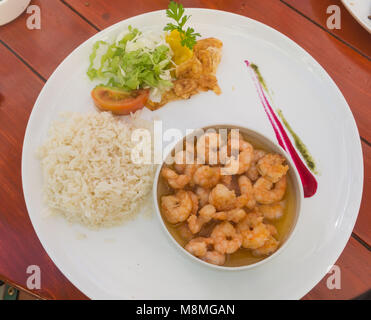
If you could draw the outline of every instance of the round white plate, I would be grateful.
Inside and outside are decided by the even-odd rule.
[[[371,0],[342,0],[343,5],[345,6],[350,13],[357,21],[359,23],[369,32],[371,33],[371,20],[367,17],[371,15]]]
[[[152,114],[163,121],[163,130],[170,128],[196,128],[212,123],[235,123],[261,132],[275,140],[274,134],[264,112],[244,62],[245,58],[257,64],[274,94],[274,101],[309,148],[318,163],[318,191],[315,196],[304,200],[301,217],[291,243],[275,258],[260,267],[238,272],[222,272],[194,263],[179,252],[167,237],[154,213],[151,218],[140,216],[135,220],[119,227],[92,232],[80,225],[70,225],[61,217],[43,217],[45,206],[42,200],[42,177],[40,164],[34,153],[46,138],[49,126],[61,111],[90,112],[94,110],[90,95],[93,84],[87,79],[88,56],[95,41],[112,37],[128,26],[162,28],[167,21],[164,11],[153,12],[131,18],[114,25],[94,36],[72,52],[56,70],[45,85],[36,102],[29,120],[24,141],[22,160],[22,174],[24,194],[31,221],[42,244],[53,261],[75,286],[91,298],[110,299],[263,299],[298,299],[307,293],[326,273],[339,256],[347,242],[357,218],[363,186],[363,165],[360,141],[356,125],[349,107],[338,88],[320,65],[305,51],[284,35],[260,23],[242,16],[220,11],[201,9],[187,9],[187,13],[192,15],[191,24],[203,37],[214,36],[224,41],[223,56],[217,75],[223,92],[219,97],[212,92],[202,93],[188,100],[172,102]]]

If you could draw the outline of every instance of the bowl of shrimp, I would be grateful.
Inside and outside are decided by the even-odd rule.
[[[153,196],[156,211],[164,230],[176,247],[192,260],[209,267],[226,270],[238,270],[252,268],[267,262],[283,251],[293,236],[299,216],[303,193],[298,173],[294,165],[283,149],[264,135],[255,131],[235,125],[213,125],[196,130],[179,141],[158,168],[154,179]]]

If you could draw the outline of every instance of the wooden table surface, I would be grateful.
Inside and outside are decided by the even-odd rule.
[[[26,291],[27,266],[38,265],[42,270],[42,288],[31,292],[38,296],[47,299],[86,299],[85,295],[72,285],[54,264],[43,249],[35,233],[28,216],[22,192],[21,177],[21,153],[24,134],[29,115],[39,93],[46,81],[57,66],[74,48],[99,31],[123,19],[146,12],[166,8],[169,0],[32,0],[31,4],[41,7],[41,30],[30,30],[25,26],[29,14],[25,13],[12,22],[0,28],[0,234],[0,278]],[[338,0],[182,0],[184,7],[202,7],[229,11],[252,18],[272,27],[286,35],[306,50],[323,66],[339,87],[349,104],[357,123],[361,138],[364,158],[365,181],[362,203],[357,222],[347,246],[336,263],[341,269],[341,289],[328,289],[326,285],[328,274],[303,299],[350,299],[371,288],[370,256],[371,232],[371,75],[371,36],[355,21]],[[329,30],[326,26],[327,15],[326,8],[333,4],[339,5],[341,12],[341,30]]]

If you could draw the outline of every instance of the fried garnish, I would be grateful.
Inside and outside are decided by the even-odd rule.
[[[146,105],[150,110],[155,110],[171,101],[182,99],[187,99],[201,91],[206,91],[210,90],[219,95],[221,91],[215,74],[221,59],[221,49],[223,44],[220,40],[213,38],[198,40],[193,49],[194,53],[193,57],[177,66],[175,72],[176,77],[177,79],[173,81],[173,88],[163,94],[161,102],[153,102],[149,100],[147,101]]]

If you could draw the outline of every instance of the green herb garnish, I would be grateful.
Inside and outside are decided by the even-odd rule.
[[[182,5],[177,3],[173,1],[170,1],[168,8],[166,11],[167,17],[175,20],[177,24],[169,23],[165,26],[164,31],[171,31],[176,30],[179,32],[181,40],[181,45],[188,48],[192,50],[193,47],[196,43],[196,37],[200,37],[200,34],[195,32],[193,28],[189,27],[185,30],[183,30],[183,27],[190,17],[191,16],[184,15],[184,9]]]

